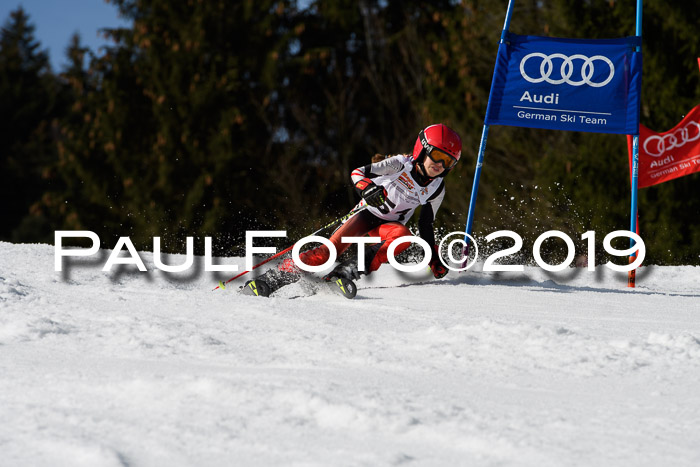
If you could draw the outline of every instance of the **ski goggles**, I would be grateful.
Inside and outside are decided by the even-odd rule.
[[[445,170],[451,169],[457,163],[457,159],[450,155],[440,150],[435,147],[431,147],[433,148],[427,151],[428,157],[434,162],[442,165]]]

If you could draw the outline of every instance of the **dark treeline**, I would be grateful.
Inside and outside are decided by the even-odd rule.
[[[409,152],[421,127],[441,121],[458,130],[464,141],[463,160],[449,177],[448,193],[437,219],[446,230],[463,229],[492,72],[507,1],[303,1],[111,0],[122,15],[132,20],[132,28],[103,30],[113,44],[95,55],[74,36],[66,48],[67,66],[52,71],[28,15],[20,8],[4,21],[0,43],[0,168],[3,214],[0,239],[16,242],[53,242],[54,229],[87,229],[98,233],[105,247],[113,247],[118,236],[129,236],[138,248],[150,249],[152,236],[162,236],[165,251],[183,252],[185,238],[209,236],[215,237],[216,254],[240,254],[246,229],[287,229],[291,240],[348,211],[358,201],[348,180],[351,169],[368,163],[373,154]],[[625,136],[495,127],[491,129],[474,225],[477,236],[506,228],[520,233],[528,246],[545,230],[562,229],[576,241],[586,230],[596,230],[599,245],[607,232],[629,228],[629,174]],[[641,122],[660,132],[672,128],[700,99],[700,75],[698,71],[700,11],[680,1],[646,0],[644,8],[644,70]],[[648,246],[648,264],[700,264],[700,178],[698,174],[639,191],[640,231]],[[635,1],[526,0],[516,2],[511,31],[522,34],[602,38],[634,35]]]

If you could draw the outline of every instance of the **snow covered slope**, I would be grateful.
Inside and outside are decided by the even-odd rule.
[[[637,290],[626,289],[626,278],[599,267],[595,273],[574,269],[555,275],[531,267],[523,274],[452,273],[440,282],[425,276],[401,276],[388,266],[358,283],[358,299],[347,300],[309,283],[296,284],[268,299],[237,295],[234,287],[212,293],[217,278],[198,270],[179,278],[154,270],[150,253],[141,254],[151,272],[102,273],[105,259],[76,262],[66,274],[54,272],[53,246],[0,244],[0,465],[172,466],[207,465],[361,465],[700,466],[700,268],[688,267],[653,267],[640,270]]]

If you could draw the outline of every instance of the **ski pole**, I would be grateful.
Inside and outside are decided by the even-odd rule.
[[[292,250],[295,244],[255,265],[251,270],[244,271],[224,282],[220,281],[218,286],[212,290],[224,289],[226,284],[265,264],[274,259]],[[344,221],[345,220],[351,217],[355,214],[365,209],[369,205],[362,205],[352,210],[345,215],[327,224],[311,234],[309,235],[315,235],[326,229]]]

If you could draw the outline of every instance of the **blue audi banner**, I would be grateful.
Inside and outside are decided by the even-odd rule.
[[[508,33],[506,39],[499,47],[485,123],[489,125],[501,125],[588,132],[626,134],[638,134],[642,71],[641,54],[634,49],[641,44],[641,38],[635,36],[616,39],[595,40],[524,36]]]

